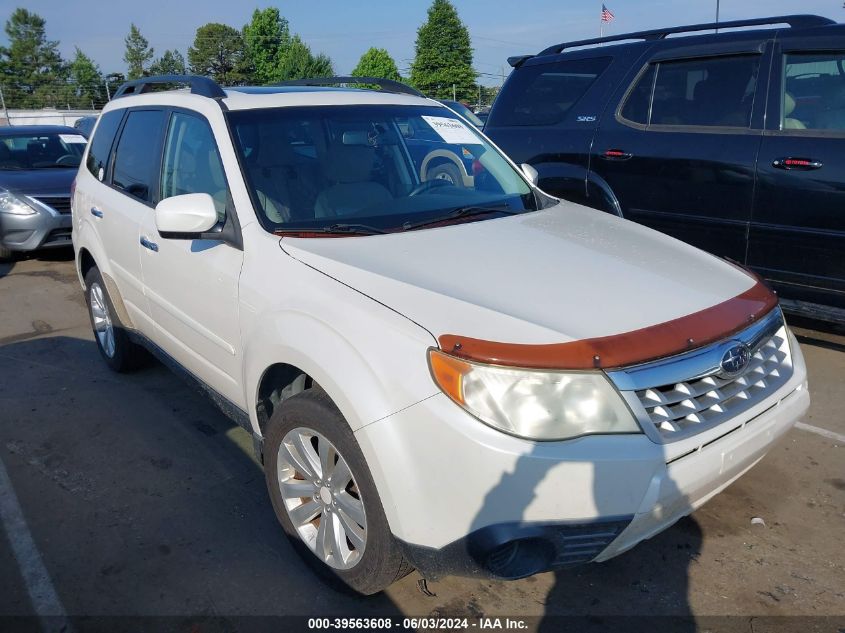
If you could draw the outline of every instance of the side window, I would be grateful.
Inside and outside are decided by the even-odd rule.
[[[213,198],[219,219],[224,220],[228,193],[222,162],[210,127],[204,119],[196,116],[177,112],[171,116],[165,147],[161,178],[161,199],[191,193],[207,193]]]
[[[759,56],[741,56],[662,62],[652,65],[647,72],[641,74],[621,111],[621,116],[629,121],[651,125],[703,126],[714,127],[749,127],[756,88],[760,62]]]
[[[129,112],[116,148],[112,181],[112,185],[145,202],[152,201],[153,187],[159,167],[159,141],[164,123],[165,115],[161,110],[140,110]]]
[[[496,105],[491,116],[491,127],[504,126],[554,125],[560,123],[567,114],[584,95],[610,63],[611,58],[604,57],[525,66],[514,71],[514,76],[508,81],[507,89],[498,96]]]
[[[102,115],[94,137],[90,142],[86,164],[87,168],[92,175],[102,181],[104,177],[110,151],[125,110],[113,110]]]
[[[784,59],[784,74],[782,83],[781,108],[781,130],[845,130],[845,51],[836,53],[796,54],[787,54]]]

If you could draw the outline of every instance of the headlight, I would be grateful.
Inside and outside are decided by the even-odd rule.
[[[506,433],[535,440],[561,440],[589,434],[607,434],[640,433],[641,429],[623,400],[604,374],[598,371],[569,372],[563,371],[543,371],[512,368],[468,362],[434,349],[429,349],[429,362],[432,375],[437,385],[454,401],[483,422]]]
[[[0,213],[5,213],[17,215],[31,215],[36,213],[36,210],[20,197],[5,190],[0,190]]]

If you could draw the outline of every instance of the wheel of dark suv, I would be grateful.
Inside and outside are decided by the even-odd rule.
[[[463,187],[464,185],[459,168],[455,165],[451,163],[441,163],[431,168],[427,174],[427,179],[432,180],[436,179],[440,180],[444,180],[453,185],[459,187]]]
[[[101,355],[109,367],[116,372],[125,372],[136,368],[144,361],[145,353],[142,348],[130,340],[126,331],[120,322],[99,270],[95,266],[85,275],[85,282],[86,290],[85,295],[96,343]]]
[[[413,570],[403,555],[390,531],[379,496],[361,451],[346,421],[329,397],[318,387],[292,397],[275,411],[269,422],[264,445],[266,483],[274,510],[288,538],[309,566],[326,579],[337,581],[359,593],[367,595],[377,593]]]

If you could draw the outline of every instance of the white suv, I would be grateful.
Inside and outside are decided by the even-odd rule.
[[[73,199],[73,242],[97,344],[108,366],[120,372],[135,366],[141,345],[200,383],[222,410],[251,433],[264,464],[269,494],[280,524],[307,561],[362,593],[378,592],[416,566],[423,575],[464,574],[511,578],[615,556],[688,514],[753,466],[808,408],[804,360],[772,293],[749,272],[673,239],[617,217],[551,198],[534,187],[531,167],[518,168],[473,127],[444,105],[385,81],[380,91],[303,85],[222,89],[209,79],[182,77],[191,90],[148,91],[171,76],[128,83],[101,115],[79,173]]]

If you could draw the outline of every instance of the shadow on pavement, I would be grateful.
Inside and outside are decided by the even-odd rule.
[[[262,467],[252,457],[251,438],[176,376],[158,364],[130,375],[113,374],[105,367],[93,342],[59,335],[0,346],[0,451],[36,543],[66,610],[71,616],[97,616],[82,628],[95,630],[100,616],[155,616],[172,618],[171,624],[209,619],[199,630],[235,630],[240,617],[296,615],[316,616],[401,617],[400,611],[387,595],[363,598],[334,591],[312,574],[292,549],[275,517],[267,495]],[[29,604],[8,604],[0,596],[0,615],[32,615]],[[272,630],[291,630],[284,621],[267,620]]]

